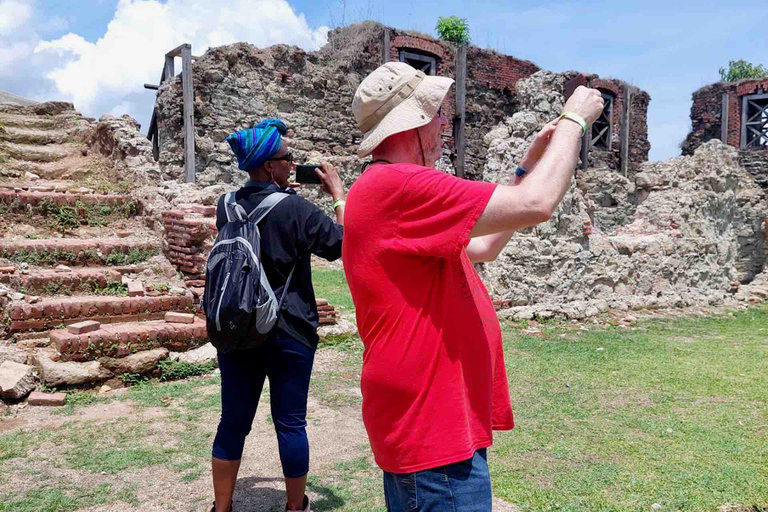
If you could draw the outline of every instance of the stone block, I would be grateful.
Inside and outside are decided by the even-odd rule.
[[[167,312],[165,315],[165,321],[169,323],[178,323],[189,324],[194,323],[195,316],[189,313],[171,312]]]
[[[68,332],[74,334],[82,334],[99,330],[101,326],[100,322],[93,321],[89,320],[72,324],[67,327]]]
[[[129,297],[145,296],[145,291],[142,281],[129,281],[127,285],[128,287],[128,293]]]
[[[55,393],[33,392],[29,397],[28,402],[30,405],[37,406],[64,406],[66,401],[66,393]]]
[[[31,366],[11,361],[5,361],[0,366],[0,395],[6,398],[15,399],[19,399],[23,398],[33,390],[37,383],[37,379]]]

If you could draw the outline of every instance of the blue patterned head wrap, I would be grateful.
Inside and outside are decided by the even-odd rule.
[[[238,159],[238,168],[249,173],[262,165],[279,151],[281,144],[281,136],[286,134],[287,129],[284,123],[277,119],[267,119],[250,129],[241,130],[228,136],[226,139]]]

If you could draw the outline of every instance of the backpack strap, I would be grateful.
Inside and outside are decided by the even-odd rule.
[[[277,204],[289,196],[289,194],[281,192],[273,192],[261,201],[248,216],[248,219],[257,224],[266,217]],[[294,265],[289,275],[279,302],[277,308],[279,316],[285,298],[290,285],[291,279],[298,264],[298,260]]]
[[[284,300],[287,294],[292,277],[296,268],[298,264],[298,259],[292,269],[285,284],[284,289],[279,302],[277,310],[278,310],[278,315],[280,314]]]
[[[236,192],[233,191],[226,194],[224,203],[225,211],[227,218],[227,222],[231,222],[235,220],[245,221],[248,217],[247,213],[243,207],[236,202]]]
[[[266,217],[277,204],[290,195],[282,192],[273,192],[261,201],[251,212],[247,217],[251,221],[257,224]]]

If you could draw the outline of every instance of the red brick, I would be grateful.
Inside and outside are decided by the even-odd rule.
[[[90,321],[84,321],[78,323],[72,324],[67,327],[68,332],[72,334],[82,334],[91,332],[99,330],[101,326],[100,322]]]
[[[165,315],[165,321],[169,323],[173,323],[190,324],[194,323],[195,315],[187,313],[171,312],[167,312]]]
[[[61,406],[65,405],[67,395],[64,393],[47,393],[35,391],[29,395],[28,402],[30,405],[37,406]]]

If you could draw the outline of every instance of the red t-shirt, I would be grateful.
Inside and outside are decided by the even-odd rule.
[[[383,470],[394,473],[411,473],[469,459],[476,450],[492,445],[492,430],[508,430],[514,426],[503,356],[500,327],[491,299],[465,252],[470,232],[493,193],[496,185],[459,179],[436,170],[409,164],[373,165],[353,185],[347,198],[342,249],[344,266],[357,313],[358,328],[365,347],[362,372],[363,418],[377,463]]]

